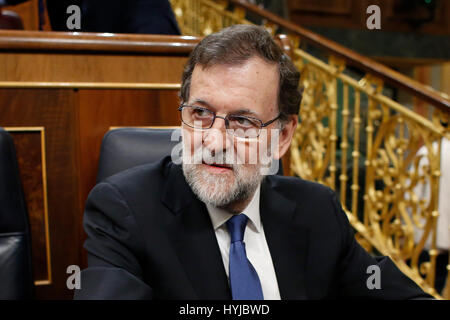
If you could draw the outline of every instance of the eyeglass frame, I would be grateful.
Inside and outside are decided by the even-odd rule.
[[[227,114],[225,117],[219,116],[216,113],[216,112],[206,108],[199,106],[197,106],[189,105],[185,103],[181,103],[181,104],[178,109],[180,112],[182,122],[191,128],[201,130],[206,130],[211,129],[215,122],[216,118],[220,118],[224,120],[225,122],[225,126],[227,130],[231,130],[227,127],[229,126],[229,122],[228,117],[231,114]],[[201,128],[195,127],[189,124],[184,121],[182,115],[182,110],[186,107],[196,107],[207,111],[212,113],[213,114],[213,118],[210,126],[206,128]],[[264,123],[263,121],[257,118],[249,116],[239,115],[234,115],[240,117],[254,120],[259,122],[260,126],[258,134],[256,137],[240,137],[236,136],[237,138],[244,139],[252,139],[257,138],[260,136],[262,128],[266,127],[271,124],[277,120],[281,117],[281,111],[275,118],[268,121]]]

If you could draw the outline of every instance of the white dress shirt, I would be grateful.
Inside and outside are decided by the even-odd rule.
[[[257,273],[260,280],[264,298],[266,300],[281,300],[276,276],[272,260],[265,236],[263,226],[261,222],[259,209],[260,197],[260,187],[258,187],[251,201],[247,207],[242,213],[249,217],[244,234],[244,240],[247,256]],[[229,278],[229,261],[230,237],[226,225],[226,221],[234,215],[226,211],[207,204],[207,209],[210,216],[221,253],[226,273]]]

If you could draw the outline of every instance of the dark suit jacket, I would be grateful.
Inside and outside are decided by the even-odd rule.
[[[82,30],[89,32],[131,33],[148,34],[158,34],[181,35],[180,31],[169,1],[168,0],[82,0]]]
[[[230,289],[216,238],[206,207],[193,193],[184,178],[181,167],[173,163],[167,158],[160,162],[133,168],[109,178],[97,185],[88,196],[83,225],[88,236],[85,245],[88,255],[89,267],[82,272],[81,289],[76,291],[75,299],[231,299]],[[333,191],[321,185],[291,177],[267,176],[261,185],[260,215],[271,254],[282,299],[318,299],[339,297],[401,299],[428,297],[415,283],[401,273],[388,257],[374,259],[355,241],[351,227]],[[370,265],[378,265],[381,270],[381,289],[369,290],[366,285],[369,275],[366,268]]]

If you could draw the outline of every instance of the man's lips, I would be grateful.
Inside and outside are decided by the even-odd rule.
[[[233,166],[226,164],[210,163],[210,164],[203,161],[202,164],[212,167],[218,168],[231,170]]]

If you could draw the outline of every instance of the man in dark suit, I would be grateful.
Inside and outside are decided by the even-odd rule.
[[[333,191],[325,186],[291,177],[263,175],[277,170],[267,169],[264,164],[268,157],[276,162],[288,149],[297,124],[297,117],[301,95],[298,89],[299,73],[264,29],[254,26],[233,26],[203,39],[193,52],[186,66],[182,80],[180,111],[183,125],[183,154],[181,166],[167,157],[159,162],[133,168],[109,178],[98,184],[88,198],[84,220],[89,267],[82,272],[81,287],[74,296],[80,299],[295,299],[360,298],[406,299],[429,298],[415,283],[400,272],[388,257],[373,258],[355,240],[349,223]],[[377,280],[370,279],[375,269]]]

